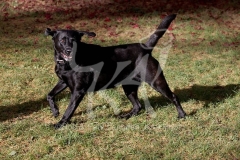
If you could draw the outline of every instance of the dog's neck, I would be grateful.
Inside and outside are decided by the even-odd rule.
[[[67,63],[63,60],[57,59],[56,62],[58,64],[64,64]]]

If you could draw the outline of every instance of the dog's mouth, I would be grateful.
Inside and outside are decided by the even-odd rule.
[[[66,61],[71,61],[72,59],[72,52],[68,55],[66,55],[66,54],[62,52],[61,54],[62,58]]]

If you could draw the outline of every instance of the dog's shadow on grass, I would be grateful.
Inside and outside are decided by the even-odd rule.
[[[50,109],[49,104],[46,97],[44,97],[38,100],[31,100],[20,104],[16,104],[5,106],[0,106],[0,122],[6,121],[7,120],[11,120],[17,118],[21,119],[21,117],[25,116],[30,115],[33,113],[38,112],[38,111],[43,109],[44,108],[49,107],[49,111],[50,113]],[[61,99],[69,95],[69,93],[65,91],[64,92],[60,94],[57,98],[57,99]]]
[[[186,102],[190,100],[201,101],[199,102],[204,102],[204,104],[202,108],[206,108],[210,107],[211,104],[216,104],[223,101],[228,98],[234,97],[239,90],[240,88],[240,84],[228,84],[230,85],[222,86],[217,85],[215,86],[208,86],[194,85],[190,88],[182,89],[175,89],[174,93],[179,97],[181,103],[182,102]],[[166,99],[167,98],[161,97],[160,98],[156,96],[157,97],[150,97],[149,100],[154,109],[158,108],[154,106],[165,106],[171,102]],[[194,110],[187,114],[190,116],[191,116],[197,113],[197,110]]]
[[[44,107],[42,106],[47,106],[47,103],[46,98],[44,98],[34,101],[30,101],[19,104],[15,104],[6,106],[0,106],[0,122],[2,122],[8,120],[9,120],[27,115],[29,115],[42,109]]]
[[[184,89],[177,89],[173,92],[179,97],[181,102],[186,102],[190,100],[202,101],[204,104],[203,108],[209,107],[210,104],[215,103],[223,102],[226,98],[234,97],[239,90],[240,88],[240,84],[228,84],[230,85],[222,86],[207,86],[193,85],[192,87]],[[44,108],[49,107],[49,105],[45,97],[36,101],[31,101],[25,102],[21,104],[17,104],[6,106],[0,106],[0,122],[13,119],[16,118],[29,115],[40,110]],[[156,106],[165,106],[170,103],[167,99],[162,96],[156,96],[154,97],[149,97],[149,101],[152,106],[156,109],[155,105]],[[64,92],[57,98],[60,99],[65,97],[70,94],[68,92]],[[191,112],[190,111],[189,115],[193,115],[197,112],[195,110]],[[87,111],[83,111],[82,113],[87,113]],[[50,113],[50,108],[49,111]]]

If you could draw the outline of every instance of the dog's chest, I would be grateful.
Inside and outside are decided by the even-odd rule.
[[[74,74],[71,72],[73,72],[72,70],[68,65],[64,64],[57,64],[55,67],[55,72],[60,79],[64,79],[64,77],[69,77],[69,75]]]

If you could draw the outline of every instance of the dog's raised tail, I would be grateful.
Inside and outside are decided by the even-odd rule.
[[[145,43],[146,45],[149,49],[153,49],[153,47],[157,44],[158,40],[162,37],[170,25],[172,21],[176,18],[176,14],[173,14],[166,16],[162,21],[155,32],[150,36],[149,40]]]

